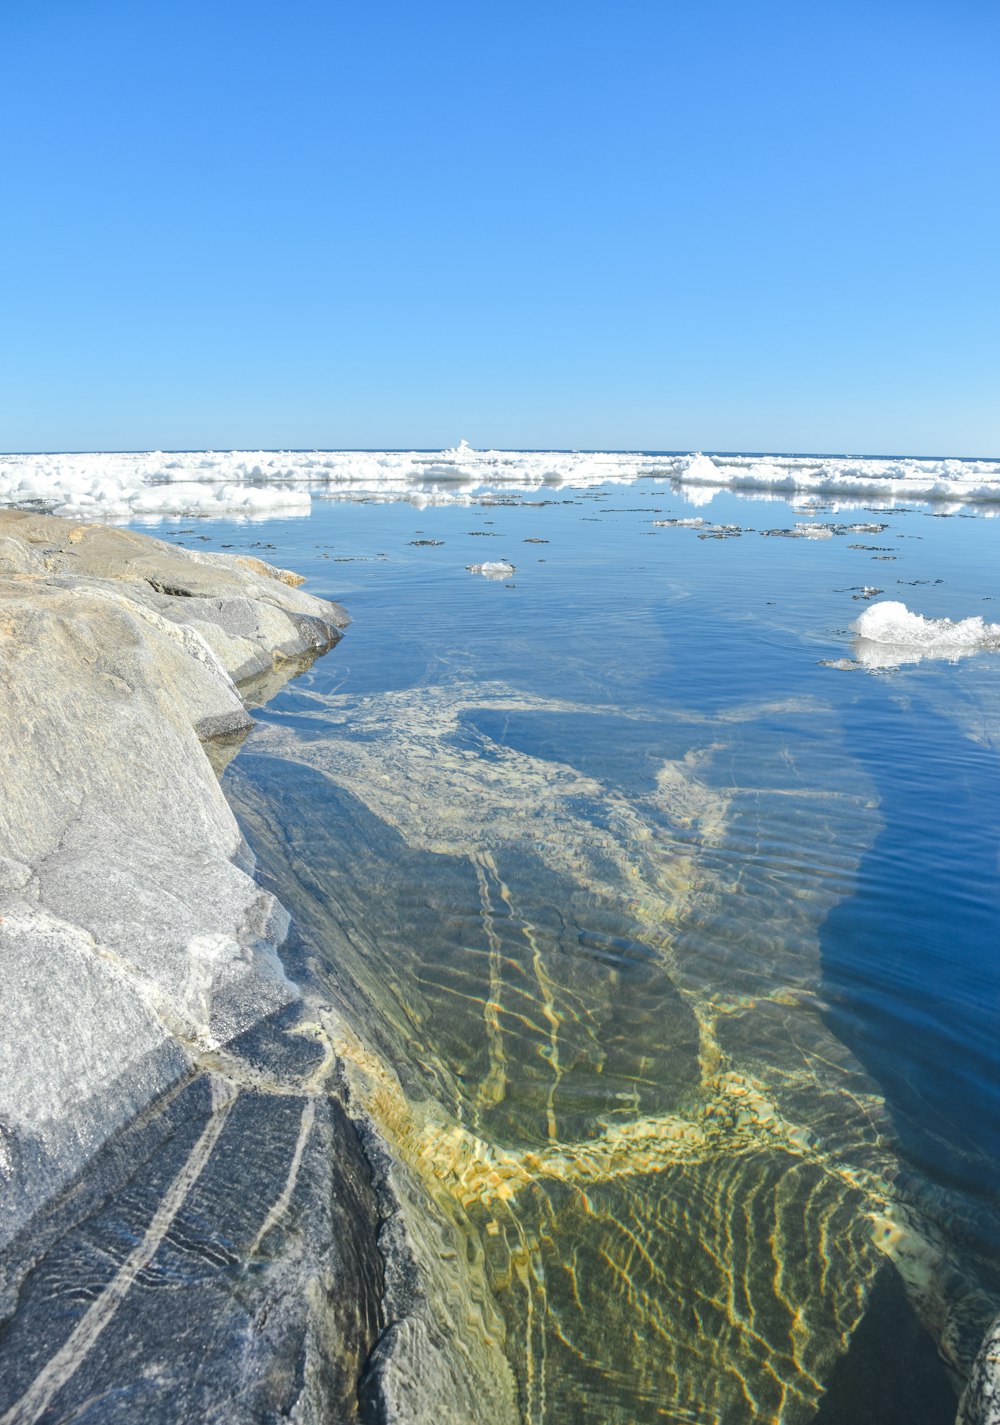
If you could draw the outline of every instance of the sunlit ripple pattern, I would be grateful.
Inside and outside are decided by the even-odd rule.
[[[893,1128],[878,1088],[828,1028],[819,990],[818,929],[830,907],[850,892],[859,859],[882,825],[872,785],[845,748],[835,714],[815,698],[752,705],[711,718],[676,712],[668,742],[683,755],[659,756],[646,792],[636,795],[565,762],[519,750],[485,731],[493,719],[591,719],[594,740],[612,736],[622,710],[535,696],[507,685],[443,681],[377,696],[303,692],[295,718],[262,726],[234,770],[231,791],[320,953],[320,971],[344,1015],[333,1033],[359,1100],[440,1208],[503,1309],[526,1422],[677,1420],[805,1422],[813,1417],[888,1259],[903,1276],[914,1307],[959,1375],[966,1371],[993,1309],[979,1284],[975,1257],[950,1257],[921,1201],[921,1184],[901,1178]],[[646,731],[652,755],[671,720],[663,708],[634,707],[628,717]]]

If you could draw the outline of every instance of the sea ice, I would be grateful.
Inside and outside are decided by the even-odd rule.
[[[882,601],[867,608],[852,625],[857,637],[854,650],[857,661],[867,668],[886,668],[930,658],[955,660],[983,650],[1000,650],[1000,624],[988,624],[979,615],[960,620],[926,618],[911,611],[900,601]]]
[[[681,458],[673,478],[684,487],[703,485],[712,489],[731,488],[744,492],[822,496],[861,497],[891,504],[898,500],[934,500],[959,509],[963,504],[1000,502],[1000,460],[987,460],[849,457],[845,456],[776,456],[765,459],[747,455],[707,456],[700,454]]]
[[[476,573],[492,579],[506,579],[515,573],[515,566],[508,562],[502,561],[488,561],[466,566],[469,572]]]
[[[1000,506],[1000,461],[892,459],[730,455],[475,450],[464,441],[455,448],[438,451],[247,451],[62,453],[0,455],[0,503],[43,502],[56,513],[111,520],[234,513],[247,518],[270,513],[307,514],[311,495],[409,501],[415,505],[469,503],[491,488],[521,494],[650,479],[667,480],[695,507],[709,503],[721,489],[736,489],[763,498],[793,497],[801,505],[819,497],[891,504],[898,500],[935,500],[945,511],[972,503]]]

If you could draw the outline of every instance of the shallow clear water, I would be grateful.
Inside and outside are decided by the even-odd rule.
[[[256,524],[176,522],[158,532],[196,548],[247,549],[308,575],[310,591],[339,599],[354,619],[340,646],[277,696],[227,775],[227,788],[263,865],[315,950],[318,974],[355,1025],[359,1060],[373,1054],[397,1076],[369,1104],[391,1145],[447,1216],[470,1273],[498,1302],[526,1421],[950,1421],[957,1386],[1000,1299],[998,945],[1000,914],[999,653],[872,671],[831,665],[852,658],[851,625],[873,587],[929,617],[1000,619],[993,520],[912,509],[811,511],[724,495],[697,511],[652,480],[636,484],[423,510],[405,504],[315,503],[312,517]],[[836,527],[825,540],[761,535],[803,521]],[[506,581],[469,573],[465,565],[504,558],[517,567]],[[727,531],[653,525],[698,514]]]

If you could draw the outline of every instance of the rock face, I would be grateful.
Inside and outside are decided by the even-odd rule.
[[[0,1166],[7,1180],[0,1211],[0,1246],[67,1183],[108,1137],[187,1070],[192,1055],[225,1043],[297,996],[275,953],[288,917],[251,877],[240,833],[198,739],[246,730],[250,721],[234,684],[331,645],[347,618],[340,609],[294,589],[295,579],[254,560],[191,554],[130,532],[7,511],[0,513],[0,642],[4,663],[0,709],[6,752],[0,777],[0,971],[5,992],[5,1028],[0,1044]]]
[[[310,969],[311,956],[277,900],[252,877],[253,860],[199,739],[232,739],[251,725],[247,710],[340,635],[344,611],[299,591],[300,579],[254,559],[188,553],[131,532],[0,510],[0,727],[0,979],[5,999],[0,1061],[0,1425],[79,1419],[166,1425],[185,1419],[243,1425],[275,1420],[461,1425],[477,1417],[512,1423],[518,1416],[501,1334],[451,1315],[466,1286],[447,1231],[352,1099],[340,1056],[340,1023]]]
[[[40,586],[124,601],[129,612],[166,638],[173,638],[182,652],[204,666],[199,673],[185,661],[184,694],[200,736],[216,736],[220,730],[246,724],[236,713],[232,685],[273,672],[292,660],[328,649],[348,620],[342,608],[300,592],[301,577],[252,557],[186,551],[131,531],[0,509],[0,579],[5,599],[21,584],[30,597]]]
[[[249,1087],[254,1071],[234,1050],[298,1004],[300,993],[277,958],[288,916],[251,875],[252,860],[199,739],[245,732],[251,723],[236,683],[282,678],[335,641],[347,620],[341,609],[298,591],[296,578],[256,561],[187,553],[130,532],[0,511],[0,713],[5,755],[0,766],[0,979],[5,993],[0,1042],[0,1410],[5,1421],[32,1421],[112,1391],[115,1419],[209,1418],[224,1398],[229,1420],[259,1419],[271,1408],[352,1396],[378,1316],[377,1215],[354,1131],[339,1106],[301,1089],[309,1064],[274,1096]],[[238,1293],[208,1244],[217,1239],[274,1260]],[[275,1254],[270,1213],[298,1183],[306,1195]],[[209,1340],[229,1345],[226,1368],[205,1375],[196,1368]],[[231,1170],[248,1134],[270,1144],[239,1174]],[[328,1364],[304,1371],[303,1352],[325,1363],[324,1333],[338,1342]],[[228,1075],[212,1069],[219,1055],[233,1058]],[[165,1278],[171,1292],[140,1290]],[[168,1247],[186,1214],[186,1237]]]

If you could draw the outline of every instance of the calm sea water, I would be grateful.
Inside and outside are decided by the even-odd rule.
[[[957,1388],[1000,1297],[998,958],[1000,919],[1000,653],[870,672],[852,665],[852,622],[874,597],[901,599],[924,616],[1000,618],[996,522],[928,509],[802,511],[723,495],[696,511],[655,481],[627,485],[442,507],[315,501],[311,519],[249,524],[178,522],[156,532],[195,548],[247,550],[306,574],[310,591],[341,600],[354,620],[341,643],[265,708],[225,782],[255,850],[315,951],[318,973],[352,1018],[361,1043],[395,1075],[380,1109],[387,1138],[452,1222],[471,1267],[499,1305],[527,1422],[945,1422],[954,1419]],[[834,527],[825,539],[762,534],[805,521]],[[490,580],[465,566],[505,558],[516,570]],[[699,516],[723,530],[654,524]]]

